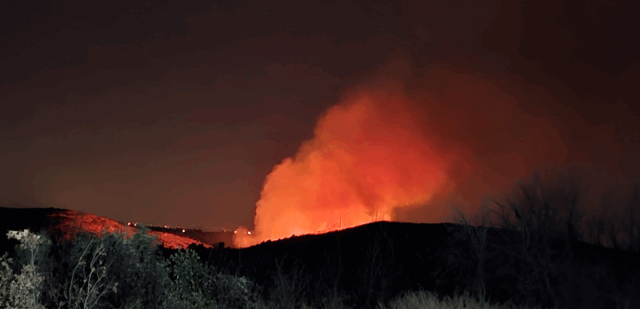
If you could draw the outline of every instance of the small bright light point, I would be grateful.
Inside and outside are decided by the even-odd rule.
[[[185,229],[182,229],[182,232],[185,233]]]
[[[137,227],[137,223],[133,223],[135,224],[133,225]]]
[[[247,235],[251,235],[251,232],[250,231],[246,232],[249,234]]]
[[[164,228],[167,228],[167,225],[164,225]]]
[[[237,230],[234,230],[234,234],[238,233],[237,232]]]
[[[132,224],[129,222],[127,222],[127,225],[130,226]]]

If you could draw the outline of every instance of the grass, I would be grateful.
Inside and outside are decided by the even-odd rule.
[[[453,297],[447,297],[441,298],[434,294],[426,291],[420,291],[407,293],[394,300],[386,306],[381,306],[381,308],[390,309],[464,309],[462,308],[471,309],[523,309],[528,307],[510,305],[512,304],[497,304],[482,300],[472,296],[468,293],[464,293]]]

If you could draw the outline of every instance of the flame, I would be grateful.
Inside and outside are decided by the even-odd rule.
[[[284,238],[296,235],[331,231],[383,220],[389,221],[394,219],[394,209],[427,203],[447,182],[447,170],[454,158],[438,145],[433,135],[424,131],[413,111],[411,101],[394,89],[388,88],[377,90],[357,90],[348,95],[340,104],[330,108],[318,122],[312,139],[303,143],[294,157],[288,158],[274,168],[265,180],[254,218],[255,230],[253,234],[245,233],[246,229],[234,235],[234,246],[247,247],[264,241]]]

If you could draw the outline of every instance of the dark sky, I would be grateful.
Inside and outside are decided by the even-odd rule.
[[[455,186],[471,205],[482,194],[499,191],[543,165],[579,163],[628,183],[640,177],[640,94],[640,46],[637,42],[640,6],[637,1],[556,0],[324,1],[7,1],[0,2],[0,200],[2,204],[77,209],[121,220],[136,220],[161,224],[220,226],[251,225],[265,177],[284,159],[295,155],[302,142],[313,137],[315,123],[325,110],[340,103],[344,94],[379,78],[400,79],[408,96],[439,98],[439,105],[423,100],[424,126],[467,152],[467,172],[451,171]],[[519,140],[517,126],[529,122],[540,129],[534,139]],[[409,217],[414,221],[434,221],[428,210],[417,210]],[[519,152],[517,169],[501,155]]]

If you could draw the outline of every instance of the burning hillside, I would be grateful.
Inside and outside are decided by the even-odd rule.
[[[72,210],[66,210],[49,215],[57,223],[51,227],[52,232],[60,232],[65,237],[73,237],[77,231],[84,231],[99,235],[103,232],[112,233],[116,232],[125,234],[131,236],[137,232],[138,228],[125,225],[115,220],[95,215]],[[213,247],[208,244],[188,237],[176,235],[171,233],[150,230],[148,234],[156,237],[156,242],[161,245],[167,248],[177,249],[178,247],[183,248],[187,248],[190,244],[201,245],[207,248]]]

